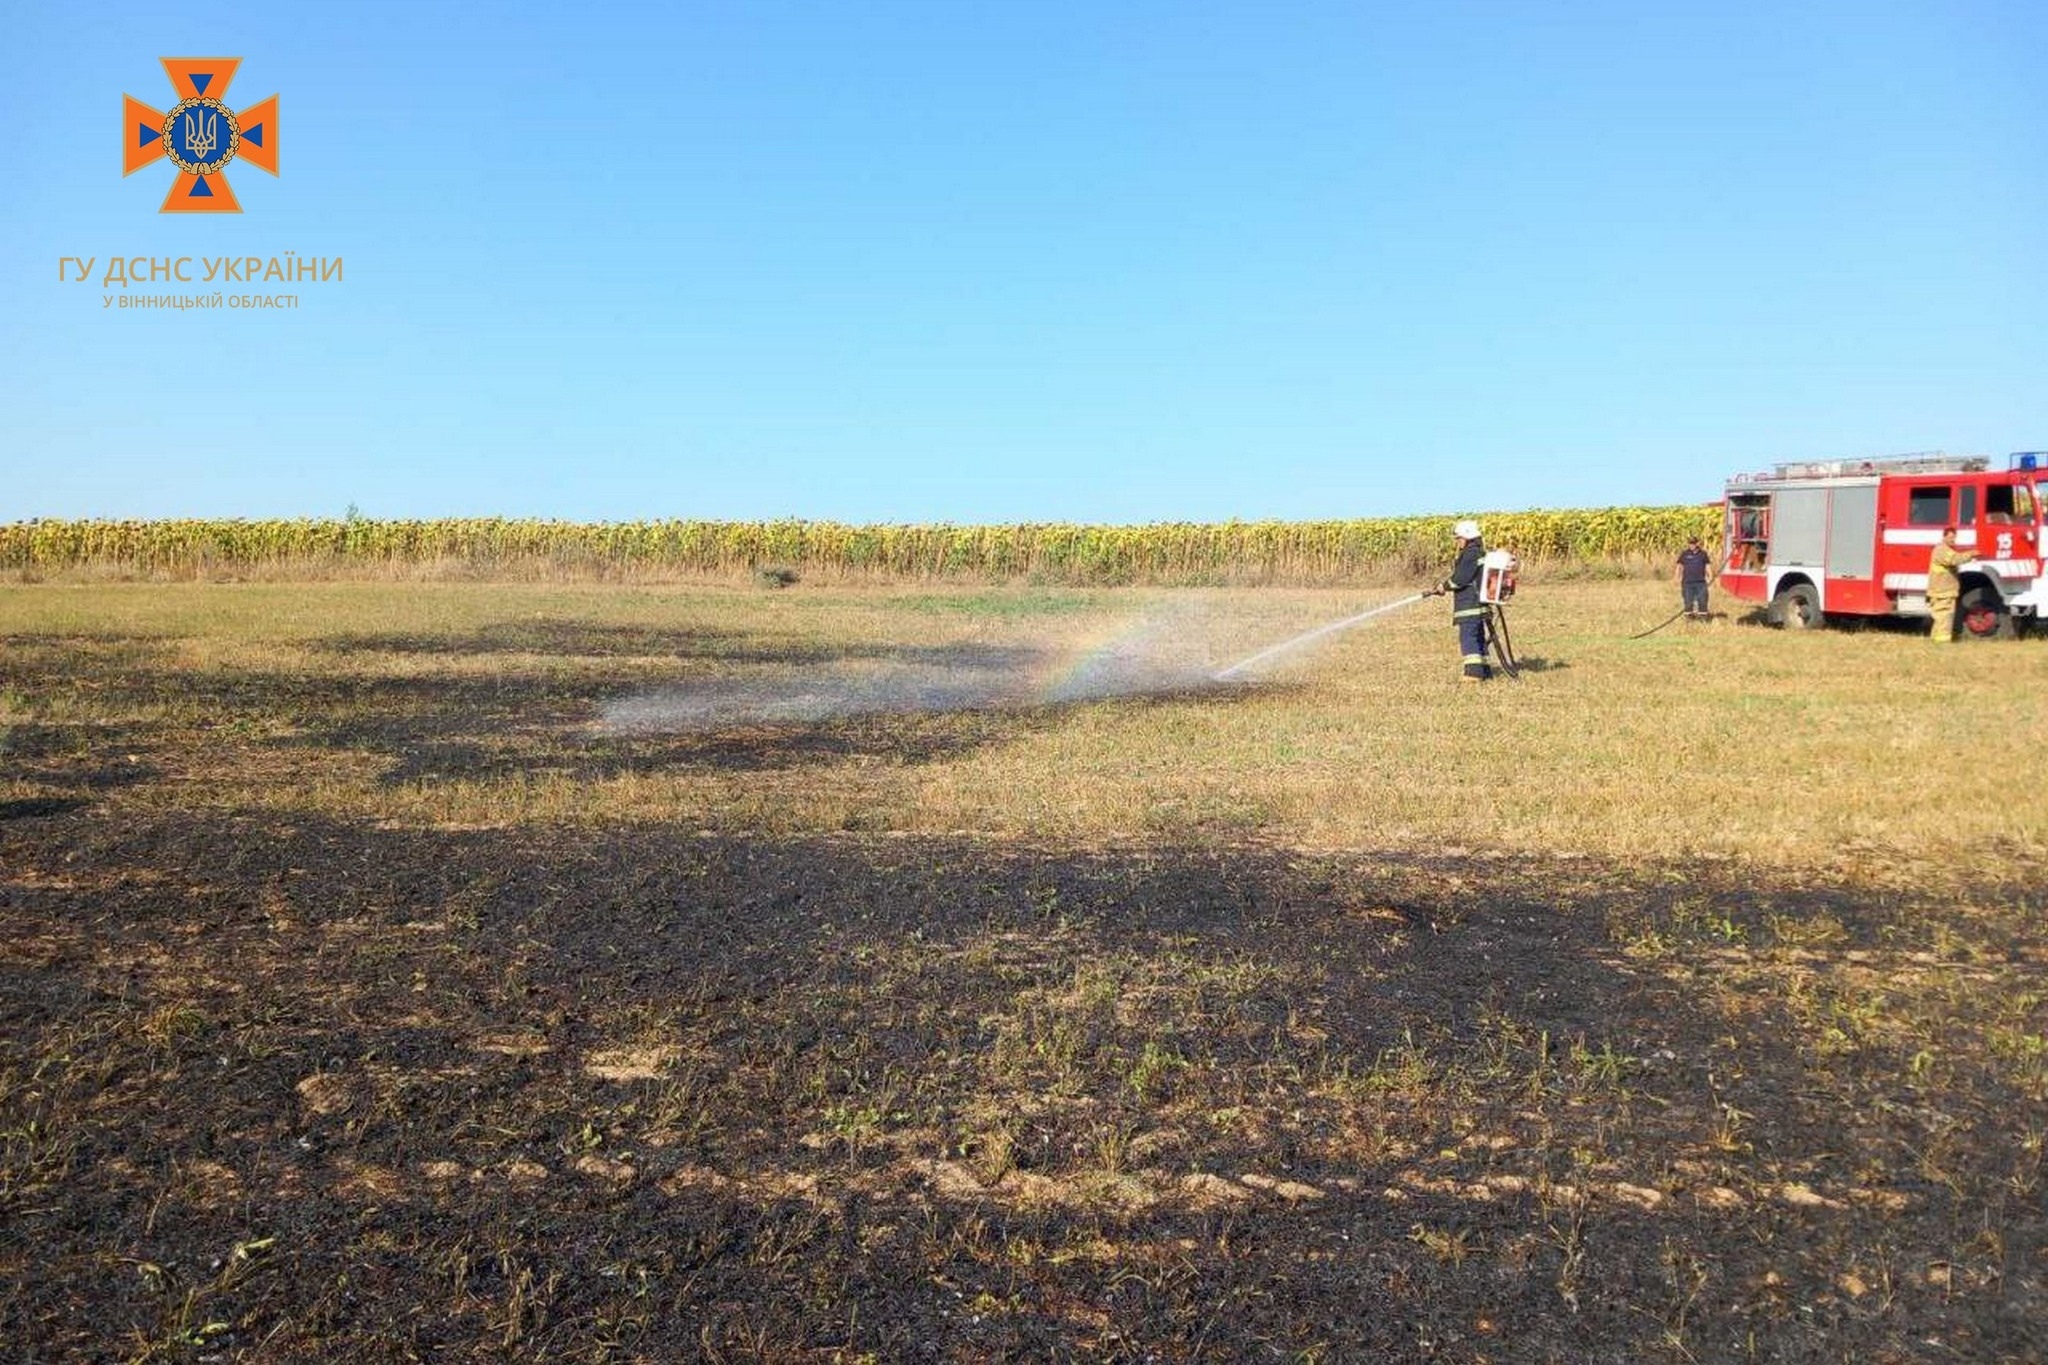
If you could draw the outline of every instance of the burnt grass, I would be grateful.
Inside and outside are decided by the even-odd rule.
[[[2030,1361],[2048,1354],[2048,1220],[2041,1183],[2048,1096],[2047,892],[2020,879],[1926,893],[1740,865],[1295,850],[1216,841],[1087,849],[865,834],[746,838],[643,825],[434,829],[142,799],[190,741],[236,762],[231,743],[33,722],[13,726],[4,761],[48,792],[0,805],[0,1356],[20,1360],[865,1360]],[[399,762],[477,706],[539,704],[517,688],[435,707],[388,696],[394,729],[357,719],[354,740]],[[336,686],[355,709],[379,683],[212,677],[230,722]],[[831,764],[784,735],[728,738],[665,760]],[[105,691],[156,687],[149,659],[121,644],[94,676]],[[860,732],[862,745],[939,733],[906,718]],[[334,744],[343,722],[307,705],[304,731]]]

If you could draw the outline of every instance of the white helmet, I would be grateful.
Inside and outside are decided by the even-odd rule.
[[[1469,518],[1458,520],[1454,526],[1454,536],[1459,539],[1470,540],[1480,539],[1481,534],[1478,522]]]

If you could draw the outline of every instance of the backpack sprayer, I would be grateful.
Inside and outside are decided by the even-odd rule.
[[[1512,598],[1517,586],[1518,564],[1515,556],[1506,549],[1488,550],[1482,558],[1479,586],[1480,601],[1489,607],[1489,635],[1494,655],[1504,674],[1519,681],[1519,664],[1515,656],[1507,624],[1506,605]]]

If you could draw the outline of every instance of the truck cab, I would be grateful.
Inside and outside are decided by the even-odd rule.
[[[1815,626],[1830,618],[1927,617],[1929,559],[1947,526],[1957,528],[1957,544],[1978,557],[1963,568],[1958,624],[1966,638],[1988,639],[2013,634],[2022,622],[2048,614],[2048,579],[2042,565],[2048,554],[2048,453],[2022,451],[1997,470],[1983,457],[1939,454],[1782,464],[1769,474],[1737,476],[1725,490],[1722,584],[1732,595],[1765,604],[1773,621],[1790,626]]]
[[[1928,560],[1946,527],[1955,526],[1957,547],[1975,552],[1976,559],[1962,569],[1961,632],[1972,638],[1990,638],[2012,631],[2014,612],[2022,608],[2040,573],[2042,530],[2040,502],[2034,482],[2006,470],[1907,477],[1884,480],[1880,489],[1877,554],[1883,585],[1901,615],[1927,615]]]

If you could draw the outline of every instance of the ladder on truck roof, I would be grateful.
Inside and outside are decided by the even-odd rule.
[[[1950,455],[1942,452],[1923,452],[1912,454],[1873,458],[1777,463],[1770,474],[1738,476],[1744,482],[1845,477],[1880,474],[1928,474],[1982,472],[1990,467],[1987,457]]]

